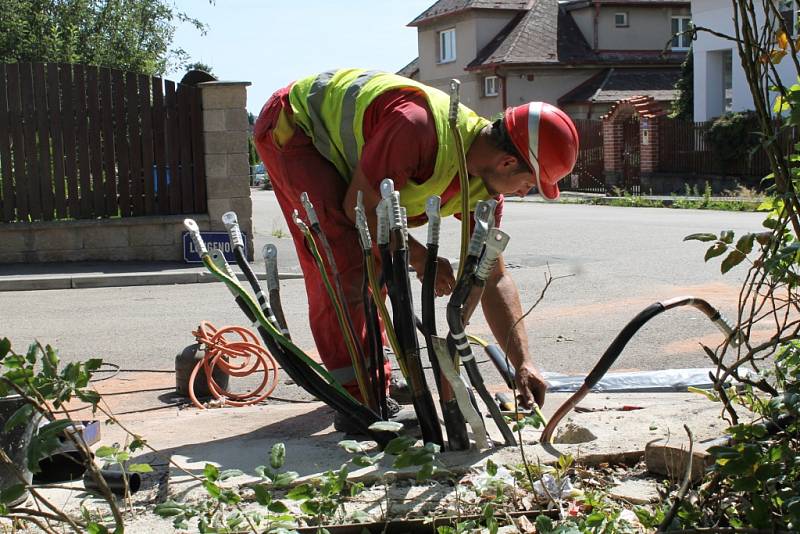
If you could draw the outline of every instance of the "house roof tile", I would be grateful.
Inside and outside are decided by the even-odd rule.
[[[582,62],[598,59],[586,41],[572,17],[558,6],[557,0],[537,0],[532,8],[526,12],[514,18],[476,57],[466,68],[482,67],[498,64],[552,64]]]
[[[536,0],[531,9],[520,13],[503,28],[488,45],[479,51],[475,59],[467,65],[467,69],[478,69],[502,64],[507,66],[520,65],[585,65],[589,64],[670,65],[679,65],[685,59],[685,52],[663,52],[655,50],[635,51],[628,50],[618,51],[610,50],[594,51],[588,43],[570,13],[555,0]]]
[[[419,72],[419,57],[415,58],[401,69],[397,71],[396,75],[397,74],[404,77],[413,78],[414,75]]]
[[[670,101],[676,99],[678,92],[674,87],[680,76],[680,68],[611,68],[603,71],[563,96],[559,100],[559,104],[588,102],[593,103],[609,103],[627,99],[637,96],[648,96],[657,101]]]
[[[523,10],[527,8],[530,0],[439,0],[409,23],[408,26],[415,26],[424,22],[428,22],[432,19],[470,9],[489,9],[512,10]]]

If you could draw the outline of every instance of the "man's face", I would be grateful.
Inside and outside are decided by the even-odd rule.
[[[499,164],[482,169],[480,174],[489,193],[494,196],[501,194],[505,196],[516,196],[525,197],[536,183],[535,177],[531,171],[524,166],[521,166],[516,158],[512,157],[502,161]]]

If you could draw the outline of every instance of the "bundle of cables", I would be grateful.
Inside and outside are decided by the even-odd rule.
[[[383,447],[398,435],[395,431],[369,428],[381,418],[372,410],[358,401],[339,384],[331,374],[294,344],[283,332],[283,328],[274,314],[256,276],[246,258],[244,250],[244,242],[235,213],[229,212],[222,217],[231,238],[237,264],[243,272],[257,299],[257,303],[239,282],[238,278],[231,270],[223,254],[217,249],[209,251],[203,240],[197,223],[191,219],[185,219],[184,224],[206,268],[216,277],[225,284],[233,295],[237,304],[258,332],[268,351],[290,378],[312,395],[329,405],[349,420]]]
[[[278,366],[275,360],[252,331],[248,328],[237,326],[228,326],[218,329],[209,322],[203,320],[193,334],[204,347],[206,355],[195,364],[190,376],[188,390],[189,396],[195,406],[201,409],[206,408],[197,398],[194,391],[195,380],[201,369],[204,373],[212,396],[225,404],[233,406],[244,406],[256,404],[267,398],[274,390],[278,383]],[[236,393],[222,388],[213,377],[215,368],[232,377],[245,377],[260,371],[262,375],[260,384],[252,390],[244,393]]]

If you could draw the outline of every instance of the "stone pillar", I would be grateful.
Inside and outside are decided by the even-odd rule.
[[[621,184],[621,180],[623,165],[623,133],[622,122],[615,119],[615,114],[610,114],[603,117],[603,142],[604,176],[606,184],[610,189]]]
[[[225,81],[211,81],[197,84],[202,93],[204,153],[207,185],[207,199],[210,230],[218,231],[226,230],[220,218],[227,210],[236,212],[241,229],[247,234],[249,260],[253,259],[253,242],[252,205],[250,195],[250,176],[248,145],[249,126],[246,105],[247,94],[246,88],[251,82]]]

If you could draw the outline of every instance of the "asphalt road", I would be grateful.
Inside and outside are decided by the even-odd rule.
[[[739,284],[745,272],[741,265],[725,276],[719,275],[719,261],[703,262],[704,244],[681,241],[689,233],[728,229],[740,232],[759,229],[763,215],[748,213],[554,204],[527,201],[508,203],[502,226],[512,237],[505,259],[519,288],[523,308],[527,309],[540,297],[548,274],[555,278],[543,298],[526,320],[531,352],[542,370],[573,373],[586,372],[629,319],[651,302],[685,294],[704,297],[730,315],[734,313]],[[8,336],[19,350],[35,339],[56,346],[65,360],[100,357],[125,369],[172,369],[176,352],[193,341],[192,331],[202,319],[220,325],[245,323],[242,315],[221,283],[180,285],[14,292],[0,293],[0,336]],[[617,363],[616,369],[658,369],[709,366],[699,343],[715,344],[721,341],[720,335],[700,313],[686,309],[667,312],[650,322],[631,342]],[[268,241],[279,245],[280,271],[297,271],[291,240],[271,192],[253,191],[256,250]],[[285,280],[281,288],[289,326],[298,345],[312,352],[302,280]],[[442,254],[455,258],[459,240],[457,220],[443,225]],[[472,322],[470,332],[491,339],[488,327],[479,310]],[[296,386],[281,384],[278,397],[303,398]],[[439,299],[440,324],[444,324],[445,299]],[[491,370],[487,370],[487,381],[500,382]],[[424,229],[414,231],[424,238]]]

